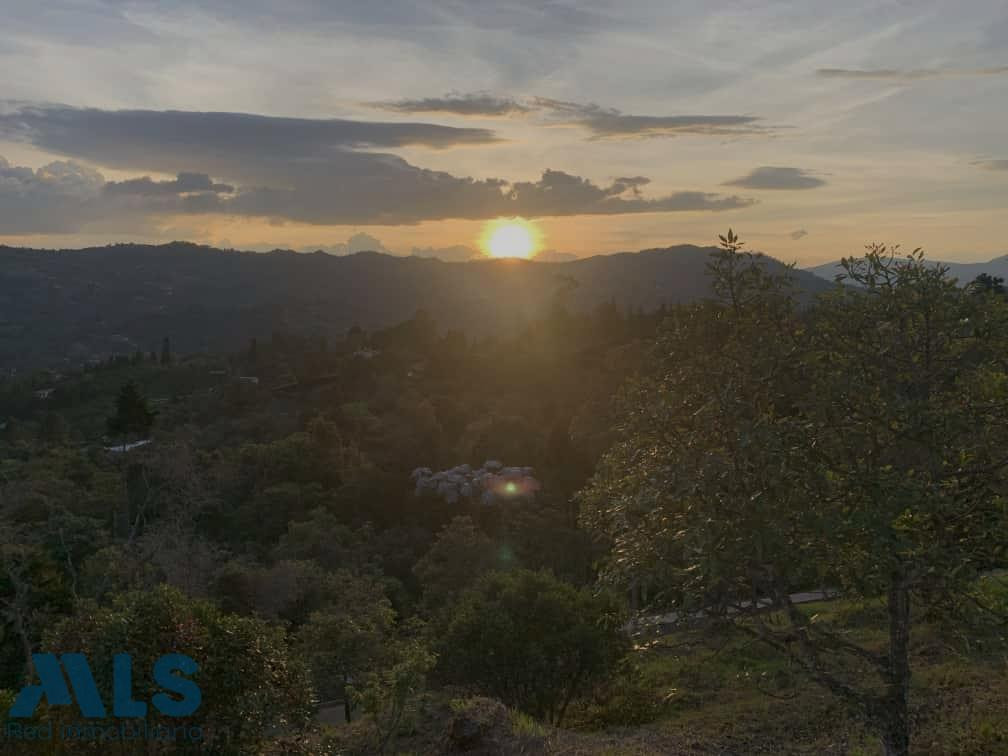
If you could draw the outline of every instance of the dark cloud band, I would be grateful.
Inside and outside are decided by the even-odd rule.
[[[492,133],[479,129],[453,129],[425,124],[398,124],[277,118],[239,114],[139,111],[106,111],[51,106],[19,108],[0,113],[0,137],[15,138],[66,157],[118,170],[175,175],[175,179],[157,180],[148,176],[106,183],[100,174],[73,161],[59,162],[35,172],[3,165],[13,178],[0,184],[0,201],[23,212],[0,216],[0,234],[29,226],[40,231],[77,227],[96,219],[210,213],[324,224],[398,225],[445,219],[481,219],[517,215],[533,217],[597,214],[730,210],[750,206],[754,200],[693,190],[655,197],[643,196],[648,177],[630,175],[601,186],[586,178],[547,168],[538,181],[509,182],[498,178],[477,179],[421,168],[392,153],[371,150],[372,146],[455,146],[492,141]],[[38,217],[38,222],[26,223],[25,217]]]

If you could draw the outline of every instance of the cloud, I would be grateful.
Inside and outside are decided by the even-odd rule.
[[[748,207],[754,199],[686,191],[655,198],[640,197],[639,182],[629,185],[622,178],[605,187],[561,171],[546,170],[538,181],[509,184],[497,179],[478,181],[420,169],[401,161],[391,163],[392,174],[374,178],[374,186],[344,186],[338,176],[330,185],[287,189],[264,188],[239,189],[213,181],[207,174],[181,174],[176,180],[155,182],[147,177],[107,183],[99,172],[73,161],[57,161],[36,170],[11,165],[0,157],[0,234],[68,233],[102,222],[134,228],[156,217],[215,213],[322,224],[365,223],[396,225],[443,218],[487,219],[509,214],[533,217],[590,214],[727,210]],[[318,247],[333,254],[348,254],[365,249],[390,253],[375,237],[360,232],[345,243]],[[461,247],[429,251],[436,256],[463,254]],[[213,187],[205,192],[196,187]],[[422,255],[429,250],[413,250]]]
[[[827,182],[802,169],[792,167],[762,166],[755,169],[747,175],[722,184],[728,186],[737,186],[750,189],[783,190],[791,190],[810,189],[822,186]]]
[[[152,170],[174,173],[170,166],[214,158],[219,153],[251,160],[264,154],[276,159],[300,160],[324,157],[334,151],[415,146],[442,149],[459,146],[491,144],[500,141],[490,130],[479,128],[459,128],[423,123],[398,123],[327,119],[286,118],[242,113],[214,112],[133,110],[105,110],[54,105],[20,105],[0,111],[0,136],[27,141],[42,149],[86,159],[107,166],[126,169],[145,164]]]
[[[826,78],[866,79],[889,81],[900,81],[907,82],[927,79],[982,76],[994,76],[1008,74],[1008,66],[999,66],[995,67],[967,69],[858,69],[822,68],[815,71],[818,76]]]
[[[562,262],[570,262],[579,258],[574,253],[558,252],[553,250],[549,250],[537,254],[533,259],[537,262],[557,263]]]
[[[750,206],[754,200],[694,191],[677,192],[663,197],[647,198],[637,195],[623,196],[628,188],[616,182],[608,186],[600,186],[587,179],[547,168],[539,180],[509,183],[499,179],[476,180],[418,168],[392,156],[384,156],[385,160],[371,172],[358,174],[353,182],[326,181],[305,184],[292,189],[258,188],[240,192],[233,200],[223,201],[216,211],[243,215],[276,217],[309,223],[395,225],[411,224],[426,220],[459,219],[483,220],[501,216],[545,217],[589,214],[600,215],[658,212],[730,210]]]
[[[197,173],[178,173],[176,180],[162,181],[153,181],[149,176],[117,182],[107,182],[104,187],[105,191],[111,194],[126,195],[159,196],[184,194],[200,192],[210,192],[228,194],[234,193],[234,187],[228,184],[214,183],[207,174]]]
[[[365,233],[361,232],[351,236],[346,243],[347,249],[349,254],[354,254],[358,252],[367,251],[379,252],[386,254],[393,254],[383,244],[378,238]]]
[[[55,161],[36,169],[12,165],[0,155],[0,234],[71,233],[93,225],[114,227],[117,231],[148,232],[152,230],[150,222],[153,217],[214,212],[221,206],[219,193],[225,194],[233,190],[230,186],[212,182],[205,174],[180,174],[175,180],[156,182],[147,177],[120,182],[107,182],[99,171],[74,161]]]
[[[429,247],[424,248],[412,247],[411,256],[425,258],[436,258],[446,262],[461,262],[480,257],[480,253],[471,247],[464,245],[455,245],[441,248]]]
[[[650,179],[643,176],[635,176],[631,177],[620,177],[615,179],[612,187],[620,192],[628,191],[635,196],[641,196],[641,187],[650,183]]]
[[[973,164],[987,170],[998,171],[1008,171],[1008,159],[988,159],[984,160],[974,161]]]
[[[147,176],[107,184],[95,179],[105,199],[93,211],[128,209],[137,214],[210,213],[319,224],[400,225],[440,219],[480,219],[518,215],[533,217],[561,215],[725,210],[749,206],[754,200],[689,190],[652,198],[642,196],[647,176],[623,177],[604,187],[582,177],[547,169],[538,181],[509,181],[499,178],[474,179],[419,167],[394,154],[366,149],[373,145],[468,145],[492,132],[417,124],[401,124],[277,118],[239,114],[166,111],[105,111],[43,105],[0,112],[0,138],[16,138],[48,151],[116,170],[177,175],[175,180],[157,181]]]
[[[397,255],[394,251],[390,250],[377,238],[366,233],[356,233],[345,242],[338,242],[334,244],[304,246],[299,250],[306,253],[321,251],[331,255],[342,256],[367,251],[371,251],[389,255]],[[410,256],[426,258],[437,258],[445,262],[464,261],[480,256],[479,252],[471,247],[463,245],[444,247],[430,247],[422,248],[414,246],[410,252]]]
[[[375,107],[386,110],[403,113],[423,113],[438,112],[464,116],[499,117],[530,112],[532,108],[509,97],[500,97],[485,93],[471,93],[467,94],[449,93],[442,97],[434,97],[419,99],[405,99],[394,101],[371,103]]]
[[[579,103],[540,97],[524,99],[496,96],[486,93],[450,93],[444,96],[373,103],[376,107],[402,113],[439,112],[465,116],[499,117],[537,112],[547,115],[547,123],[579,126],[588,130],[594,139],[642,137],[668,137],[682,135],[732,136],[769,133],[771,129],[757,125],[758,117],[739,115],[694,115],[658,116],[625,114],[616,109],[603,107],[592,103]]]
[[[69,161],[55,161],[36,170],[12,165],[0,156],[0,233],[10,234],[72,231],[95,215],[95,206],[100,203],[104,178],[96,171]]]
[[[363,232],[352,235],[347,241],[328,245],[303,246],[300,251],[305,252],[321,251],[336,256],[343,256],[365,251],[372,251],[390,255],[394,254],[391,250],[387,249],[379,239],[369,234]]]
[[[742,208],[754,204],[754,200],[734,196],[726,197],[714,194],[692,191],[677,192],[660,198],[648,199],[641,196],[638,190],[642,177],[636,177],[631,185],[618,179],[608,186],[599,186],[584,178],[560,171],[547,169],[538,182],[518,182],[511,185],[507,196],[511,209],[510,215],[537,216],[555,216],[585,214],[610,214],[699,210],[725,210]]]
[[[760,118],[743,115],[689,115],[667,116],[633,115],[594,104],[585,104],[538,97],[531,101],[536,107],[550,113],[555,122],[580,126],[589,130],[594,138],[665,137],[684,135],[732,136],[769,133],[770,129],[756,125]]]
[[[798,240],[808,235],[807,230],[803,229],[800,229],[793,231],[789,234],[790,238],[794,240]]]

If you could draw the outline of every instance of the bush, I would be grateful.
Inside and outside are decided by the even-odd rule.
[[[490,572],[461,596],[439,640],[439,672],[451,682],[475,685],[477,689],[527,713],[559,724],[571,700],[588,689],[594,682],[609,675],[628,647],[615,602],[609,596],[598,596],[555,579],[550,573],[519,570],[507,573]]]
[[[208,602],[191,599],[175,589],[163,585],[151,590],[115,595],[107,608],[85,602],[75,615],[58,624],[44,641],[44,650],[57,653],[76,652],[85,653],[104,701],[112,701],[112,656],[123,651],[132,655],[134,699],[149,702],[158,688],[150,677],[155,660],[165,653],[186,654],[199,665],[192,679],[201,689],[202,705],[189,717],[162,719],[153,708],[148,710],[150,725],[202,727],[207,753],[251,753],[273,737],[302,731],[310,719],[312,702],[307,672],[289,650],[282,629],[257,619],[225,614]]]

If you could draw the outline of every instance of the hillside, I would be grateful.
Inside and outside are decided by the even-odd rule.
[[[46,251],[0,246],[0,364],[21,370],[99,359],[114,353],[156,350],[166,335],[177,353],[231,350],[251,339],[282,330],[331,340],[356,323],[369,330],[405,320],[423,307],[445,328],[460,328],[477,335],[498,331],[542,312],[562,293],[566,306],[580,311],[611,300],[622,308],[650,308],[702,298],[710,293],[705,267],[712,248],[681,246],[550,263],[509,260],[485,260],[463,263],[363,252],[343,257],[278,251],[264,254],[217,249],[185,243],[154,246],[122,245],[76,250]],[[798,271],[799,284],[811,292],[827,286],[810,273]]]

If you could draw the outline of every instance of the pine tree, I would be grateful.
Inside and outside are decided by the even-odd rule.
[[[152,426],[157,413],[149,408],[146,400],[134,382],[130,381],[121,388],[116,403],[116,414],[107,419],[107,427],[110,434],[120,436],[133,434],[146,435]]]

